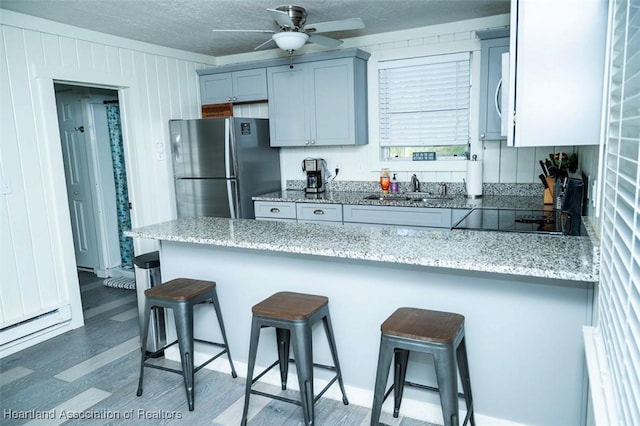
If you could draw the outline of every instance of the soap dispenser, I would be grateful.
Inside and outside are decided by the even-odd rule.
[[[399,185],[396,176],[396,175],[394,172],[390,187],[390,192],[393,193],[398,193],[399,191]]]

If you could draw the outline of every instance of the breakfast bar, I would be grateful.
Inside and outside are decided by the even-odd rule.
[[[348,397],[352,404],[371,407],[382,321],[399,307],[414,307],[459,313],[465,316],[467,347],[476,416],[480,424],[584,424],[586,418],[587,384],[581,329],[592,321],[593,290],[599,274],[598,254],[589,236],[567,236],[459,230],[440,231],[384,227],[346,226],[216,218],[183,218],[126,232],[129,237],[159,240],[163,281],[183,277],[216,281],[231,351],[240,377],[246,376],[252,306],[278,290],[327,295]],[[438,396],[407,388],[402,408],[405,415],[436,423],[442,422]],[[416,356],[406,376],[409,381],[435,385],[432,360]],[[204,311],[195,313],[195,332],[216,339],[215,315]],[[314,333],[314,359],[330,365],[330,354],[323,333]],[[261,345],[256,364],[265,367],[278,358],[275,345]],[[341,400],[340,391],[333,386],[324,396]],[[228,363],[213,363],[211,367],[228,373]],[[279,385],[279,376],[265,376],[267,380]],[[388,400],[382,411],[391,411]],[[321,384],[324,379],[320,372],[316,380]],[[464,416],[464,402],[459,405]]]

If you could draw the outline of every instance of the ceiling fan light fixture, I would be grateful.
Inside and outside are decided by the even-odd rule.
[[[300,49],[308,41],[309,35],[303,32],[289,31],[273,34],[272,38],[276,43],[279,48],[288,52]]]

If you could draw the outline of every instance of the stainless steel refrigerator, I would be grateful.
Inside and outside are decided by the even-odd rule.
[[[270,147],[268,120],[253,118],[234,118],[230,117],[187,120],[173,120],[169,122],[178,217],[197,217],[210,216],[236,218],[254,218],[252,197],[281,189],[279,149]]]

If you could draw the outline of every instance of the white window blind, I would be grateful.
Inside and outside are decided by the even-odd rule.
[[[434,56],[391,61],[383,61],[379,63],[379,69],[380,147],[396,146],[432,146],[469,144],[470,67],[470,52],[455,54]]]
[[[640,425],[640,422],[640,256],[640,0],[616,0],[613,6],[613,26],[610,38],[610,88],[605,157],[603,199],[600,296],[599,317],[616,403],[617,416],[621,425]]]

